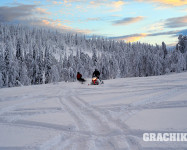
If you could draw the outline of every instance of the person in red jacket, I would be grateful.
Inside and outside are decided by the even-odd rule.
[[[83,82],[87,81],[83,78],[82,77],[82,73],[81,75],[78,71],[77,73],[77,80],[83,83]]]

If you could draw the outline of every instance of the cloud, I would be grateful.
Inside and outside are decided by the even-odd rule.
[[[36,4],[40,4],[42,2],[40,1],[32,1]]]
[[[143,38],[146,37],[150,37],[161,36],[165,35],[173,37],[176,37],[180,34],[186,35],[187,33],[187,29],[182,30],[168,31],[164,32],[150,33],[139,33],[127,35],[122,36],[110,37],[108,38],[110,39],[119,40],[123,40],[127,42],[134,42],[138,41]]]
[[[36,8],[36,12],[37,11],[39,12],[37,13],[50,15],[52,13],[48,12],[47,13],[47,9],[40,8]]]
[[[179,31],[180,26],[181,27],[186,27],[187,25],[187,16],[181,16],[183,17],[179,17],[169,18],[164,20],[160,20],[160,21],[148,26],[146,26],[142,29],[147,30],[147,32],[158,32],[166,30],[168,28],[175,28],[179,30],[175,30],[178,31]],[[162,33],[164,33],[163,31]]]
[[[187,35],[187,29],[183,29],[181,30],[175,30],[163,32],[160,32],[148,34],[146,35],[150,37],[157,36],[164,36],[177,37],[181,34],[183,35]]]
[[[138,22],[143,20],[145,18],[141,16],[137,16],[139,17],[130,17],[119,20],[113,22],[113,25],[126,25]]]
[[[104,6],[110,8],[109,12],[110,11],[111,12],[120,11],[121,10],[123,5],[127,4],[127,3],[121,0],[115,1],[100,0],[96,0],[94,1],[90,1],[90,6],[93,7],[99,7]]]
[[[156,23],[146,26],[142,29],[147,30],[147,32],[156,32],[164,30],[164,23],[162,22],[156,22]]]
[[[145,33],[141,33],[139,34],[134,34],[121,36],[115,37],[110,37],[110,39],[119,40],[123,40],[127,42],[134,42],[140,40],[140,39],[145,37],[148,35]]]
[[[17,21],[17,22],[25,20],[29,21],[29,19],[33,18],[34,15],[37,15],[39,18],[40,14],[41,16],[45,15],[49,15],[52,14],[45,9],[37,7],[37,5],[32,5],[18,4],[20,5],[9,7],[11,6],[4,6],[0,7],[0,22],[10,22]],[[36,16],[36,20],[38,19]]]
[[[182,34],[183,35],[187,35],[187,29],[183,29],[183,30],[178,31],[176,35]]]
[[[7,22],[15,20],[22,18],[25,18],[31,16],[31,15],[35,9],[36,7],[36,5],[25,5],[23,4],[18,6],[12,7],[4,6],[0,7],[0,22]]]
[[[127,42],[135,42],[147,36],[147,34],[143,33],[135,36],[127,37],[122,40],[125,40]]]
[[[92,17],[81,20],[84,22],[87,21],[85,22],[94,21],[99,21],[110,22],[115,19],[117,18],[121,18],[119,16],[111,15],[110,16],[100,17]]]
[[[74,32],[84,34],[89,34],[93,32],[90,30],[84,29],[84,30],[76,28],[73,28],[64,24],[64,21],[58,20],[55,20],[46,18],[42,20],[37,20],[39,21],[35,23],[35,25],[44,26],[60,30],[64,32]],[[65,21],[66,23],[67,21],[67,20]]]
[[[161,5],[172,6],[180,6],[187,5],[187,0],[148,0],[150,1],[146,0],[137,0],[135,1],[143,2],[147,2],[156,3]]]
[[[111,5],[113,8],[114,9],[110,11],[119,11],[123,8],[121,7],[126,4],[124,1],[118,0],[120,1],[113,1],[111,4]]]
[[[64,4],[78,2],[85,2],[88,0],[46,0],[48,1],[55,5],[59,5]]]
[[[99,21],[103,20],[99,17],[95,17],[97,18],[87,18],[86,21]]]
[[[182,16],[184,17],[178,17],[166,19],[165,22],[164,26],[168,28],[174,28],[183,27],[187,26],[187,16]]]
[[[53,1],[51,2],[55,5],[63,4],[63,2],[59,1],[61,2],[55,1]],[[65,3],[67,2],[66,0]]]
[[[38,7],[38,5],[33,5],[17,4],[17,6],[9,7],[11,6],[4,6],[0,7],[0,22],[7,23],[17,23],[27,25],[32,25],[37,26],[48,27],[62,30],[64,32],[77,32],[81,33],[88,34],[92,32],[91,30],[82,30],[77,28],[73,28],[64,24],[67,23],[67,20],[63,21],[58,19],[54,20],[47,17],[46,15],[52,14],[45,9]]]
[[[154,3],[167,6],[180,6],[187,5],[187,0],[135,0],[133,1],[143,2]],[[92,4],[96,6],[107,5],[113,6],[112,5],[114,6],[112,7],[120,7],[127,3],[127,1],[132,1],[130,0],[126,0],[126,2],[123,0],[116,0],[118,1],[112,0],[91,0],[90,4]],[[48,0],[46,1],[50,1],[54,4],[70,3],[75,2],[83,2],[81,3],[90,2],[87,0],[62,0],[64,1],[60,0]]]
[[[51,23],[47,20],[42,20],[42,21],[45,25],[49,25]]]
[[[155,33],[147,34],[147,36],[156,36],[169,35],[175,35],[176,37],[177,33],[178,35],[180,31],[183,31],[181,30],[177,30],[173,31],[159,32]]]

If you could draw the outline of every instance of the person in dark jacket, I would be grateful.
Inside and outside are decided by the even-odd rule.
[[[83,83],[83,82],[87,81],[83,78],[82,77],[82,73],[81,75],[78,71],[77,73],[77,80]]]
[[[98,77],[96,78],[100,79],[100,73],[96,68],[92,75],[92,77]]]

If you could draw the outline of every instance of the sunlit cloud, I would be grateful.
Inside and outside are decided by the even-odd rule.
[[[36,11],[42,14],[48,14],[48,15],[52,13],[48,12],[47,13],[47,9],[40,8],[36,8]]]
[[[179,30],[187,26],[187,8],[183,5],[187,5],[187,0],[43,0],[45,1],[38,0],[34,0],[32,5],[20,3],[14,2],[5,4],[8,6],[0,6],[0,22],[9,22],[22,24],[48,27],[62,30],[65,32],[77,32],[87,34],[94,34],[107,36],[111,36],[116,35],[112,39],[120,40],[124,40],[128,42],[143,41],[148,41],[154,39],[155,43],[160,40],[171,40],[168,38],[175,38],[179,31],[183,34],[187,32]],[[125,32],[128,35],[121,36],[121,31]],[[142,2],[140,10],[138,6]],[[176,29],[173,31],[167,31],[170,29]],[[155,9],[163,9],[161,10],[155,11]],[[184,6],[182,7],[173,7],[175,6]],[[168,18],[173,15],[174,18]],[[179,14],[182,16],[176,17]],[[156,16],[155,12],[159,14]],[[162,13],[166,13],[163,16]],[[153,9],[152,5],[155,6]],[[166,10],[164,9],[170,7]],[[171,10],[173,12],[170,14]]]
[[[164,30],[164,22],[159,22],[152,24],[148,26],[144,27],[144,30],[147,30],[149,32],[156,32]]]
[[[141,16],[137,16],[139,17],[130,17],[124,18],[120,20],[113,21],[113,25],[126,25],[138,22],[143,20],[145,18]]]
[[[110,39],[119,40],[124,40],[126,42],[134,42],[138,41],[143,38],[147,36],[147,34],[145,33],[141,33],[139,34],[135,34],[122,36],[114,37],[110,37]]]
[[[77,9],[81,9],[82,8],[81,5],[77,5],[76,7]]]
[[[93,7],[99,7],[104,6],[109,8],[111,12],[118,11],[120,11],[121,10],[123,5],[128,4],[125,2],[120,0],[116,1],[109,2],[106,0],[98,0],[94,1],[90,1],[90,6]]]
[[[61,20],[55,20],[47,18],[44,19],[40,22],[42,23],[38,25],[44,26],[55,27],[60,27],[58,26],[63,27],[62,22]],[[65,25],[64,24],[64,26],[65,26]]]
[[[78,2],[86,2],[88,0],[46,0],[48,1],[55,5],[64,4]]]
[[[51,23],[47,20],[42,20],[42,21],[45,25],[49,25]]]
[[[111,3],[113,4],[111,5],[114,5],[114,7],[118,8],[124,5],[126,3],[123,1],[115,1]]]
[[[83,30],[78,28],[73,28],[70,26],[65,25],[64,22],[64,21],[58,20],[48,19],[47,18],[43,20],[35,23],[37,24],[36,25],[49,27],[52,28],[62,30],[64,32],[72,32],[84,34],[91,34],[93,31],[86,29]],[[67,20],[65,21],[66,22],[67,22]]]
[[[156,7],[155,6],[155,10],[160,10],[167,9],[167,8],[172,6],[167,5],[160,5]]]
[[[67,26],[66,24],[71,22],[68,20],[52,19],[47,17],[46,14],[52,14],[45,9],[41,8],[36,5],[31,5],[19,4],[21,5],[10,7],[6,6],[0,7],[0,22],[9,23],[17,23],[27,25],[32,25],[37,26],[48,27],[61,30],[64,32],[76,32],[85,34],[89,34],[93,32],[93,31],[86,29],[72,28],[71,26]]]
[[[59,1],[53,1],[51,2],[55,5],[63,4],[63,2]],[[66,0],[65,3],[67,2]]]
[[[143,33],[139,35],[133,37],[132,35],[132,37],[128,37],[123,39],[124,40],[127,42],[134,42],[138,41],[146,36],[146,35],[147,34]]]
[[[34,1],[35,4],[40,4],[42,2],[40,1]]]
[[[139,33],[127,35],[122,36],[110,37],[108,38],[110,39],[119,40],[123,40],[127,42],[134,42],[139,41],[145,37],[154,37],[165,36],[176,37],[180,34],[186,35],[187,33],[187,29],[182,29],[184,30],[175,30],[163,32],[147,33]]]
[[[148,2],[157,3],[162,5],[175,6],[180,6],[187,5],[187,0],[148,0],[150,1],[146,0],[137,0],[135,1],[144,2]]]
[[[123,8],[121,7],[126,4],[125,2],[120,0],[121,1],[115,1],[111,3],[111,6],[114,8],[110,11],[119,11]]]

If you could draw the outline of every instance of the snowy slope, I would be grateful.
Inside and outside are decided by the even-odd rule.
[[[162,76],[118,79],[105,81],[105,84],[100,86],[88,86],[87,84],[71,83],[65,83],[63,82],[55,84],[41,85],[22,87],[0,89],[0,150],[139,150],[143,149],[148,150],[162,150],[187,149],[187,142],[144,142],[142,138],[143,132],[187,132],[187,72],[183,73]]]

